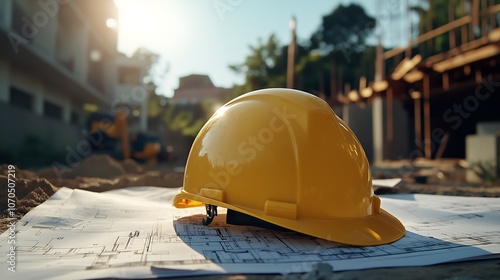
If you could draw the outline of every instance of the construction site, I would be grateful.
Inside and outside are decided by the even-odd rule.
[[[205,279],[452,279],[492,279],[500,277],[500,207],[500,2],[495,0],[360,1],[336,6],[330,14],[324,10],[321,25],[308,41],[296,36],[303,18],[292,16],[284,45],[277,47],[272,35],[255,48],[242,65],[228,65],[245,79],[232,87],[220,86],[210,74],[182,74],[170,98],[160,94],[157,70],[160,55],[140,48],[130,56],[119,51],[117,22],[121,20],[119,1],[5,1],[0,2],[0,189],[0,246],[4,260],[0,275],[7,277],[54,279],[136,278]],[[221,22],[254,4],[213,0],[212,7]],[[357,16],[347,25],[341,15]]]

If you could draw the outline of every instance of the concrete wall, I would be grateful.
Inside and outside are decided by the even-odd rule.
[[[0,105],[0,131],[3,131],[0,135],[0,142],[9,144],[18,147],[27,136],[32,135],[38,136],[45,140],[49,141],[56,151],[64,151],[67,145],[74,147],[79,140],[83,138],[82,127],[78,127],[61,121],[45,117],[41,117],[30,111],[1,102]]]
[[[0,102],[6,102],[6,104],[9,100],[9,94],[10,74],[10,64],[4,59],[0,57]]]
[[[373,132],[372,119],[372,106],[367,106],[361,107],[355,104],[343,105],[348,107],[348,124],[355,134],[363,147],[369,161],[372,162],[373,160],[373,145],[372,136]]]
[[[47,100],[61,107],[63,111],[63,121],[70,123],[71,106],[72,106],[71,100],[68,95],[66,95],[55,90],[49,85],[40,79],[24,72],[18,69],[11,69],[10,74],[10,82],[7,83],[7,91],[12,86],[20,89],[32,95],[34,99],[34,103],[33,112],[40,116],[43,115],[43,103]]]
[[[402,101],[398,100],[394,100],[393,104],[394,120],[394,127],[393,144],[389,145],[387,138],[387,102],[381,98],[377,98],[374,103],[363,106],[355,104],[351,104],[340,106],[335,106],[334,110],[336,114],[342,116],[342,118],[353,131],[362,145],[368,159],[372,164],[384,160],[394,160],[408,158],[410,153],[409,137],[411,128],[409,121],[408,113],[404,108]]]
[[[409,121],[408,112],[404,109],[403,102],[397,99],[393,100],[393,140],[391,145],[387,139],[387,101],[377,96],[372,106],[373,136],[373,157],[375,162],[387,159],[395,160],[408,159],[411,151],[410,152],[409,138],[411,126]]]
[[[3,0],[1,1],[0,2],[0,26],[7,30],[9,30],[11,26],[12,16],[12,1],[14,0]]]

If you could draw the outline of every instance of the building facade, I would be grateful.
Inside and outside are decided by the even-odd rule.
[[[232,89],[220,87],[215,86],[211,80],[208,75],[197,74],[194,74],[183,77],[181,77],[179,81],[179,87],[174,91],[174,95],[171,100],[176,103],[186,103],[184,104],[192,103],[190,104],[198,103],[204,100],[209,100],[214,101],[225,102],[228,96],[232,91]]]
[[[84,108],[109,111],[124,92],[131,89],[132,81],[120,77],[121,69],[130,66],[124,57],[117,52],[117,35],[118,9],[112,0],[89,1],[81,0],[2,0],[0,4],[0,116],[1,142],[16,147],[30,134],[50,142],[56,150],[62,147],[74,145],[85,136],[84,126],[86,115]],[[135,64],[137,71],[140,76],[144,71],[143,65]],[[141,86],[141,79],[134,79],[135,86]]]

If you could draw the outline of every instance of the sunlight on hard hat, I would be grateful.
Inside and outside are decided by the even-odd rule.
[[[223,106],[219,108],[215,111],[215,112],[213,116],[215,117],[219,117],[223,115],[224,115],[225,111],[226,112],[228,108],[227,106]]]
[[[366,228],[367,231],[372,235],[374,239],[378,240],[382,240],[382,237],[377,233],[371,229],[370,228]]]

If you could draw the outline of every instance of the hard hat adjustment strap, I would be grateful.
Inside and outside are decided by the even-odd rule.
[[[202,222],[203,225],[209,225],[217,215],[217,206],[209,204],[206,204],[205,206],[207,214],[207,219],[203,219]]]

